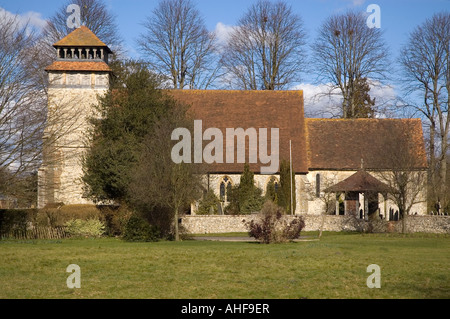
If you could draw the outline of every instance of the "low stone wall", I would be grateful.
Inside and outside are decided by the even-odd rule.
[[[402,221],[395,222],[379,221],[370,223],[347,216],[325,215],[327,216],[315,215],[301,215],[305,221],[305,227],[304,231],[314,231],[319,230],[322,223],[324,231],[357,231],[370,230],[375,232],[394,231],[402,231]],[[249,222],[253,219],[257,218],[257,215],[199,215],[195,216],[186,216],[182,218],[182,225],[188,233],[197,234],[207,234],[236,232],[247,232],[245,222]],[[450,233],[450,216],[428,216],[409,216],[407,220],[407,232],[413,232],[438,233]]]
[[[423,216],[417,215],[419,216],[413,215],[415,216],[409,216],[406,223],[408,232],[413,232],[437,233],[450,234],[450,216],[433,216],[427,215]],[[401,232],[402,222],[396,222],[396,230]]]
[[[244,221],[249,221],[252,219],[252,215],[197,215],[195,216],[186,216],[182,218],[182,225],[188,233],[197,234],[219,233],[238,232],[246,232],[247,230],[245,226]]]

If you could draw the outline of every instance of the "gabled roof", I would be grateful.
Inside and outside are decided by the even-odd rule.
[[[390,186],[380,181],[362,169],[357,172],[346,179],[326,189],[325,192],[380,192],[380,193],[391,192],[393,191]]]
[[[57,42],[52,46],[57,47],[105,47],[109,52],[110,50],[106,44],[99,39],[90,29],[85,26],[81,26],[73,31],[65,37]]]
[[[289,141],[292,141],[293,170],[298,173],[307,173],[307,160],[305,154],[306,145],[304,132],[305,126],[304,122],[303,91],[249,91],[227,90],[170,90],[169,93],[177,100],[190,106],[190,111],[195,119],[202,120],[203,126],[203,131],[209,128],[217,128],[221,130],[225,140],[226,128],[241,128],[245,129],[254,128],[259,132],[259,128],[267,128],[268,133],[268,153],[270,154],[270,128],[279,128],[279,162],[290,159],[289,146]],[[224,163],[220,164],[215,163],[208,166],[210,173],[239,173],[243,172],[244,164],[239,163],[231,164]],[[266,164],[249,164],[252,172],[259,173],[261,166],[269,166]],[[224,159],[226,156],[226,144],[224,140]],[[246,159],[249,153],[247,140]],[[210,141],[205,141],[203,147],[207,145]]]
[[[403,165],[410,169],[427,169],[427,161],[421,121],[420,119],[306,119],[306,132],[308,147],[308,166],[310,170],[358,170],[361,166],[361,158],[364,162],[364,168],[368,170],[389,169]]]
[[[111,68],[105,62],[101,61],[95,61],[95,62],[83,60],[81,61],[56,61],[46,68],[45,71],[71,71],[102,72],[100,71],[108,72],[112,72]]]

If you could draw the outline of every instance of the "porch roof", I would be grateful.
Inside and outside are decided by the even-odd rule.
[[[325,192],[352,192],[350,191],[359,192],[371,192],[388,193],[392,193],[393,189],[388,185],[380,181],[362,169],[357,172],[346,179],[326,189]]]

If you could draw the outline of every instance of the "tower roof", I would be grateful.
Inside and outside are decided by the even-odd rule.
[[[81,26],[53,45],[55,47],[105,47],[109,51],[111,51],[106,44],[99,39],[90,29],[85,26]]]
[[[108,46],[97,37],[90,29],[85,26],[81,26],[73,31],[62,39],[57,42],[53,45],[57,50],[57,59],[49,66],[44,70],[49,71],[74,71],[91,72],[95,71],[108,72],[112,71],[108,64],[108,54],[112,53]]]
[[[49,66],[44,70],[47,71],[77,71],[90,72],[88,71],[95,72],[112,72],[111,68],[106,63],[102,61],[98,62],[94,61],[93,62],[87,61],[89,62],[83,61],[79,62],[73,61],[55,61]]]

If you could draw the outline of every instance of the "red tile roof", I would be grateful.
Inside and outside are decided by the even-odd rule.
[[[99,39],[90,29],[85,26],[81,26],[53,45],[55,47],[105,47],[109,49],[106,44]]]
[[[326,189],[325,192],[363,192],[367,191],[374,192],[392,192],[394,191],[391,187],[375,178],[364,170],[359,170],[359,171],[342,181]]]
[[[95,62],[91,61],[86,60],[82,61],[55,61],[49,66],[44,70],[49,71],[85,71],[100,72],[98,71],[110,72],[112,71],[110,67],[106,63],[102,61],[97,61]]]
[[[303,109],[303,91],[251,91],[195,90],[170,90],[170,94],[177,100],[189,104],[194,118],[203,120],[203,131],[207,128],[219,128],[225,137],[226,128],[280,128],[280,160],[289,160],[289,140],[292,140],[293,169],[297,173],[306,173],[310,170],[359,170],[363,159],[365,170],[392,169],[394,165],[403,165],[393,162],[393,158],[398,161],[401,157],[397,152],[404,152],[409,161],[410,168],[426,169],[427,163],[421,120],[415,119],[305,119]],[[240,173],[243,169],[243,164],[224,164],[210,164],[210,173]],[[261,163],[249,165],[253,172],[260,172]],[[245,156],[248,160],[248,144]],[[226,153],[226,145],[224,144],[224,158]],[[207,145],[207,140],[203,145]]]
[[[270,128],[279,128],[279,142],[280,162],[284,159],[289,161],[289,141],[292,140],[293,169],[298,173],[307,173],[307,159],[305,155],[306,144],[304,132],[305,126],[304,122],[303,91],[238,91],[216,90],[172,90],[168,92],[177,100],[190,105],[190,110],[196,119],[202,120],[203,126],[203,131],[209,128],[219,128],[226,139],[226,128],[244,128],[242,129],[255,128],[258,133],[258,128],[267,128],[269,144],[270,144]],[[216,164],[210,164],[209,171],[217,173],[239,173],[243,172],[244,164],[239,163],[231,164]],[[250,165],[250,169],[256,173],[260,172],[260,167],[269,165],[260,163]],[[226,144],[224,140],[224,162],[226,157]],[[248,160],[248,143],[247,141],[246,159]],[[210,142],[206,140],[204,147]],[[270,145],[268,151],[270,155]]]
[[[361,166],[361,158],[365,169],[391,169],[397,165],[407,165],[411,168],[423,169],[427,168],[427,162],[421,120],[419,119],[306,119],[306,131],[308,146],[308,169],[351,170],[358,170]],[[403,163],[399,162],[404,159]]]

